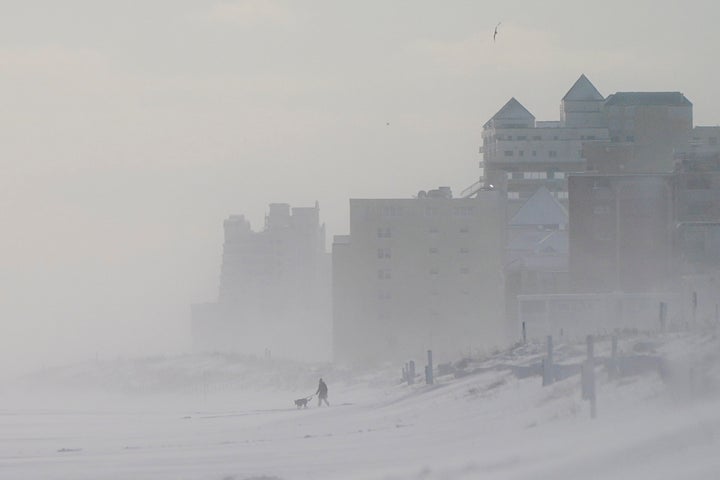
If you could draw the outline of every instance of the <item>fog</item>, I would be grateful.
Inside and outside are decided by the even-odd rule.
[[[591,5],[566,0],[490,2],[374,1],[361,2],[253,0],[155,0],[146,2],[34,1],[3,2],[0,28],[0,381],[31,374],[33,387],[67,377],[89,386],[93,375],[123,378],[128,363],[168,357],[194,366],[158,368],[162,394],[178,393],[165,382],[184,378],[192,386],[170,402],[175,411],[227,412],[237,397],[207,397],[202,372],[225,368],[229,379],[241,366],[218,367],[211,357],[192,357],[191,305],[218,300],[223,249],[223,220],[242,213],[255,231],[262,231],[271,202],[306,208],[317,203],[328,252],[334,236],[350,234],[350,199],[411,198],[420,191],[449,185],[457,195],[480,178],[482,126],[514,96],[540,120],[557,120],[559,101],[578,76],[585,73],[605,95],[619,91],[681,91],[693,104],[694,125],[719,125],[720,100],[714,80],[720,76],[715,56],[720,37],[717,2],[607,1]],[[313,390],[320,374],[348,384],[344,403],[381,402],[401,393],[384,390],[361,391],[355,374],[325,363],[302,366],[289,362],[272,382],[259,382],[255,393],[275,388],[292,394]],[[304,353],[332,334],[317,321],[308,328],[293,327],[291,337]],[[642,383],[640,397],[617,397],[618,411],[653,394],[656,383]],[[368,385],[391,385],[399,371],[375,371]],[[329,344],[290,360],[328,360]],[[699,302],[705,319],[713,319],[714,299]],[[717,427],[717,416],[702,409],[703,417]],[[478,385],[457,386],[460,398]],[[532,429],[533,419],[523,417],[522,429]],[[681,299],[671,310],[689,312]],[[381,421],[378,429],[405,424]],[[263,400],[253,398],[252,407],[263,408]],[[539,418],[550,418],[559,413],[543,411]],[[520,382],[517,390],[535,391]],[[416,407],[423,413],[431,402]]]
[[[8,3],[1,18],[0,65],[3,96],[0,212],[3,224],[0,315],[3,328],[0,363],[4,372],[86,358],[182,351],[189,349],[189,305],[217,295],[223,218],[243,212],[258,229],[271,201],[307,206],[318,200],[329,237],[348,232],[348,198],[405,197],[431,185],[451,185],[457,192],[476,180],[480,126],[511,96],[518,96],[540,118],[556,118],[557,102],[569,82],[583,71],[605,90],[681,89],[694,103],[697,124],[716,124],[719,99],[707,81],[717,72],[707,57],[719,34],[711,26],[716,8],[711,2],[692,2],[692,8],[673,4],[605,2],[588,22],[585,7],[572,2],[476,4],[462,1],[450,8],[429,2],[373,2],[350,6],[330,3],[157,1],[133,4],[38,1]],[[489,33],[499,20],[502,24],[495,44]]]

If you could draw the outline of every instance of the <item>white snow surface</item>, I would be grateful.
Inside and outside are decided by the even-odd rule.
[[[666,375],[650,372],[610,380],[603,366],[597,367],[598,417],[591,420],[589,403],[581,399],[579,375],[542,387],[539,375],[520,379],[502,365],[529,365],[539,361],[544,347],[530,345],[465,363],[465,376],[444,375],[433,385],[400,383],[399,366],[360,373],[327,365],[310,365],[219,355],[173,357],[95,362],[39,372],[5,387],[0,394],[0,479],[197,479],[230,480],[369,479],[415,480],[465,479],[720,479],[720,341],[714,332],[623,339],[620,344],[621,352],[659,354],[669,361]],[[292,400],[313,394],[320,375],[329,383],[331,407],[318,407],[314,397],[307,409],[296,409]],[[580,362],[584,357],[584,345],[556,347],[557,363]],[[596,354],[601,357],[609,352],[609,341],[597,341]]]

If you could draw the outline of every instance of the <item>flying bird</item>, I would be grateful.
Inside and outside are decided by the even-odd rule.
[[[501,23],[500,21],[496,26],[494,30],[493,37],[493,41],[495,42],[497,34],[498,34],[498,28]]]

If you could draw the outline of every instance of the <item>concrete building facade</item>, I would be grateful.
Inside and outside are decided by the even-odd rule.
[[[504,201],[498,191],[482,191],[474,198],[453,198],[447,187],[406,199],[350,199],[350,235],[335,237],[333,245],[333,335],[334,357],[339,362],[370,364],[393,360],[407,361],[414,358],[419,361],[428,349],[432,349],[438,359],[455,358],[473,351],[504,345],[508,337],[503,310],[503,293]]]
[[[218,301],[193,307],[193,331],[195,344],[197,349],[262,354],[268,349],[276,355],[293,358],[328,359],[330,352],[330,258],[325,247],[325,225],[320,223],[319,206],[291,208],[289,204],[270,204],[263,231],[255,232],[244,215],[231,215],[224,223],[224,239]],[[295,341],[301,335],[304,342]]]
[[[585,170],[585,161],[582,155],[583,142],[607,141],[609,137],[603,110],[604,98],[585,76],[581,76],[561,100],[560,113],[561,121],[536,121],[535,117],[513,97],[483,126],[481,151],[483,155],[484,180],[485,186],[491,185],[506,192],[509,204],[509,215],[513,215],[516,210],[541,187],[547,188],[556,199],[567,205],[567,176],[572,172],[581,172]]]
[[[540,121],[513,97],[483,126],[481,150],[484,186],[492,185],[507,192],[510,215],[543,185],[567,207],[568,200],[567,178],[569,174],[590,171],[602,173],[671,173],[678,158],[692,151],[713,150],[719,135],[709,127],[693,128],[692,104],[681,92],[617,92],[605,98],[585,76],[581,75],[560,102],[560,121]],[[470,194],[475,190],[471,188],[466,191]]]
[[[630,293],[668,291],[674,265],[672,260],[673,246],[673,174],[596,175],[585,174],[571,176],[569,181],[570,195],[569,223],[570,261],[570,273],[574,292],[625,292]]]

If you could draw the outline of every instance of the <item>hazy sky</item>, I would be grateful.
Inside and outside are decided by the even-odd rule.
[[[717,53],[720,44],[719,9],[713,1],[605,1],[357,1],[199,1],[181,0],[107,1],[2,0],[0,14],[0,373],[63,361],[187,350],[189,343],[189,304],[216,298],[222,240],[222,220],[230,214],[244,213],[259,230],[269,202],[308,206],[318,199],[331,246],[332,235],[346,233],[349,197],[405,197],[443,184],[458,192],[477,179],[481,126],[513,95],[541,120],[557,120],[560,99],[583,72],[605,96],[616,91],[681,90],[694,104],[695,124],[720,123]],[[495,44],[491,32],[502,21]]]

